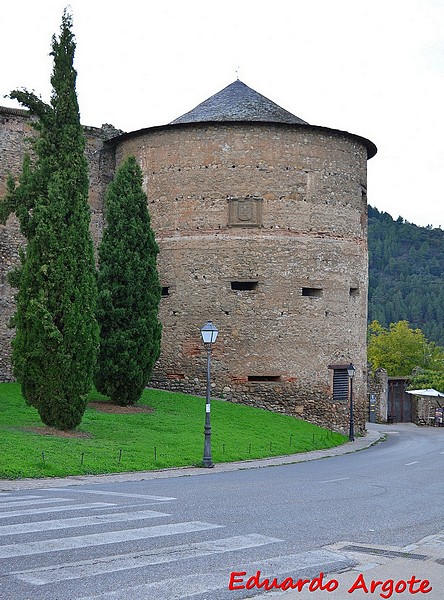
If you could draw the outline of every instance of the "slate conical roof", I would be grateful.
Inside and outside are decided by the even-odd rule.
[[[284,109],[264,96],[254,90],[239,80],[232,83],[191,110],[170,123],[172,125],[185,123],[235,121],[272,122],[307,125],[308,123]]]

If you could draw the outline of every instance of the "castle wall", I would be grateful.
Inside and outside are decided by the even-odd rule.
[[[153,227],[160,246],[159,269],[166,295],[161,300],[160,317],[163,324],[162,352],[152,383],[157,387],[204,394],[206,381],[206,355],[200,340],[200,327],[210,318],[221,330],[213,354],[213,395],[295,415],[346,432],[348,425],[348,402],[332,400],[333,370],[328,367],[353,362],[357,368],[354,384],[356,430],[364,427],[366,412],[366,338],[367,262],[366,147],[359,138],[330,130],[274,124],[232,124],[171,126],[155,128],[121,137],[104,145],[104,140],[117,132],[111,128],[85,128],[90,175],[91,232],[97,245],[103,226],[103,196],[115,168],[115,149],[118,163],[129,154],[134,154],[142,166]],[[18,249],[23,243],[14,216],[0,228],[0,380],[10,380],[10,329],[6,326],[14,307],[13,294],[5,275],[18,261]],[[33,133],[27,111],[0,108],[0,196],[5,192],[7,172],[18,175],[27,146],[26,137]]]
[[[142,166],[153,226],[160,244],[159,267],[161,280],[169,295],[162,297],[160,315],[163,325],[162,353],[156,369],[154,384],[164,388],[204,393],[206,381],[206,357],[198,329],[210,318],[221,331],[213,353],[213,393],[218,396],[292,414],[345,431],[348,426],[348,402],[332,400],[332,371],[329,366],[353,362],[357,368],[354,384],[357,429],[364,427],[367,405],[366,384],[367,256],[366,147],[351,136],[285,125],[231,124],[200,124],[151,129],[122,138],[116,147],[117,162],[134,153]]]
[[[0,381],[12,380],[12,372],[10,360],[11,341],[14,331],[7,326],[15,310],[14,291],[7,281],[7,273],[19,263],[19,248],[24,246],[25,241],[21,235],[16,217],[11,215],[5,226],[0,225]],[[103,140],[120,132],[106,125],[101,128],[85,127],[86,150],[89,166],[89,176],[90,180],[89,201],[91,209],[91,230],[96,246],[103,229],[103,203],[104,191],[112,178],[115,166],[114,149],[103,146]],[[31,151],[30,140],[35,133],[28,111],[19,109],[0,107],[0,198],[5,195],[8,175],[12,174],[16,179],[20,175],[24,155]]]
[[[388,375],[386,370],[380,368],[375,371],[369,373],[368,380],[368,393],[375,395],[376,402],[375,406],[376,418],[376,422],[381,423],[387,423],[388,409]]]

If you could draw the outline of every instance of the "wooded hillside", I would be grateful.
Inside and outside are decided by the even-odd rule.
[[[419,227],[406,221],[400,216],[396,221],[388,214],[369,206],[369,321],[378,320],[380,324],[386,327],[401,320],[407,320],[411,327],[421,329],[428,340],[444,347],[444,230],[427,227]]]

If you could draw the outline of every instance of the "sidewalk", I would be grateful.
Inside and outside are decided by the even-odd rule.
[[[367,432],[365,436],[357,437],[354,442],[348,442],[340,446],[328,449],[263,459],[214,464],[214,468],[209,469],[194,467],[186,467],[166,469],[154,471],[133,472],[103,475],[71,476],[64,478],[53,478],[0,480],[0,492],[75,485],[149,480],[163,478],[200,475],[211,475],[217,473],[247,469],[259,468],[303,462],[341,455],[366,449],[385,438],[385,434],[381,431],[382,427],[374,424],[367,424]]]
[[[338,584],[335,591],[321,590],[309,591],[306,584],[302,590],[268,592],[265,597],[275,600],[343,600],[347,598],[351,600],[379,600],[383,598],[406,600],[416,598],[423,598],[429,600],[442,600],[444,596],[444,530],[405,548],[374,546],[341,542],[324,548],[337,554],[337,560],[354,560],[355,566],[342,573],[324,573],[323,582],[325,586],[331,580],[333,586]],[[371,589],[372,581],[381,582],[372,593]],[[311,575],[312,579],[320,576],[318,572]],[[413,576],[416,580],[409,591]],[[265,598],[263,594],[252,598]],[[282,582],[285,577],[280,577],[277,582]],[[344,549],[354,547],[352,551]],[[294,575],[296,582],[299,577]],[[360,546],[363,552],[358,552]],[[403,582],[407,583],[406,590]]]

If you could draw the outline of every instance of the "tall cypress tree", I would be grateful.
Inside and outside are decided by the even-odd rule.
[[[87,395],[92,383],[98,344],[98,328],[95,316],[97,291],[93,244],[89,229],[90,213],[88,202],[88,171],[83,130],[81,126],[76,91],[76,72],[73,67],[75,48],[71,16],[64,11],[59,39],[54,36],[52,40],[53,71],[51,76],[52,92],[50,104],[46,104],[34,94],[24,90],[11,92],[11,97],[16,99],[37,117],[36,126],[38,133],[33,144],[35,159],[25,158],[22,174],[18,186],[10,178],[2,212],[3,220],[12,211],[18,216],[22,232],[27,240],[27,248],[21,252],[21,264],[12,274],[11,283],[18,288],[16,312],[11,323],[17,328],[12,353],[14,375],[21,384],[25,401],[37,409],[44,424],[62,429],[71,429],[80,423],[86,407]]]
[[[160,351],[161,326],[158,320],[158,311],[161,292],[156,263],[158,248],[151,228],[146,196],[142,188],[142,172],[134,157],[128,157],[118,170],[107,192],[105,203],[106,228],[99,248],[98,303],[97,316],[101,332],[98,366],[95,382],[98,390],[110,397],[113,402],[120,405],[133,405],[140,397],[151,376],[152,369]]]

